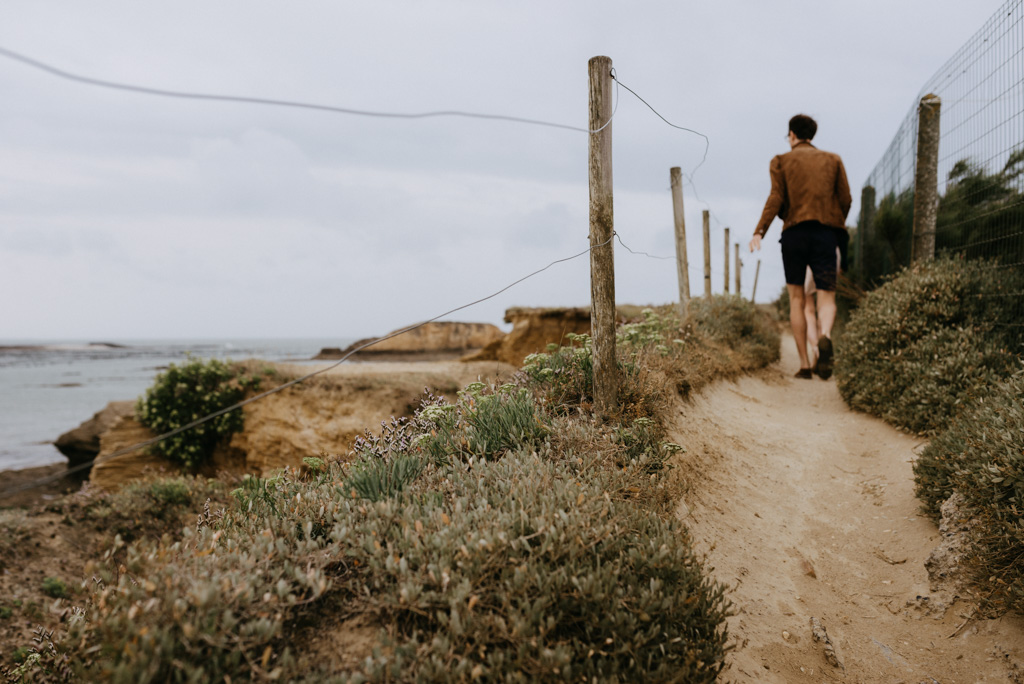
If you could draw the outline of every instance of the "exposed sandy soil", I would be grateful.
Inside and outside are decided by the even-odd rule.
[[[674,440],[688,446],[692,486],[678,510],[718,579],[729,586],[738,613],[728,621],[734,647],[724,679],[735,682],[796,682],[921,683],[1024,682],[1024,620],[1006,617],[996,620],[972,620],[971,605],[960,600],[942,611],[942,594],[931,592],[924,562],[940,539],[937,527],[921,514],[913,490],[912,461],[923,440],[898,432],[880,420],[850,411],[841,400],[834,381],[792,379],[799,365],[792,338],[783,338],[782,362],[758,376],[717,384],[690,403],[680,404]],[[833,646],[840,666],[827,663],[824,644],[812,638],[811,618],[818,618]]]

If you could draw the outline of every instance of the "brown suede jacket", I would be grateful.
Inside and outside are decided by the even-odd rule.
[[[838,155],[815,148],[810,142],[800,141],[790,152],[775,156],[770,162],[771,191],[754,234],[764,237],[776,215],[783,220],[783,230],[806,221],[817,221],[825,225],[845,229],[845,220],[851,207],[852,199],[843,163]]]

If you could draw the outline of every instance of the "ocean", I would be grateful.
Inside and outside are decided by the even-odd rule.
[[[347,347],[355,339],[226,339],[222,340],[115,340],[100,342],[69,340],[0,340],[0,470],[18,469],[66,462],[65,457],[51,444],[63,433],[76,427],[114,400],[134,400],[150,386],[158,373],[172,363],[181,363],[190,354],[196,357],[241,360],[253,358],[276,362],[307,363],[324,347]]]

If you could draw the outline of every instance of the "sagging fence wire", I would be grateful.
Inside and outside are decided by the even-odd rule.
[[[72,73],[0,46],[0,56],[29,66],[60,78],[92,86],[157,96],[207,101],[219,101],[298,108],[352,115],[401,119],[422,119],[436,117],[462,117],[502,121],[550,127],[592,134],[598,133],[611,124],[617,111],[619,100],[618,86],[624,87],[669,126],[701,136],[705,141],[704,155],[689,176],[692,187],[692,175],[706,161],[710,145],[708,137],[698,131],[671,123],[633,90],[621,83],[613,68],[610,75],[616,83],[616,94],[612,113],[607,121],[595,130],[558,123],[513,116],[450,110],[415,113],[404,113],[373,111],[278,99],[169,90],[105,80]],[[34,480],[0,492],[1,498],[57,481],[98,464],[156,444],[176,435],[199,426],[224,414],[234,411],[336,368],[358,352],[493,298],[522,282],[539,274],[558,264],[578,258],[598,247],[605,246],[617,238],[624,248],[635,254],[614,231],[608,240],[571,256],[555,260],[545,266],[522,277],[493,293],[382,337],[367,342],[351,350],[334,363],[193,421],[168,432],[118,450],[103,457],[84,462],[59,473]],[[657,257],[644,253],[647,257],[669,259],[675,257]]]
[[[677,256],[662,256],[651,254],[647,252],[633,249],[624,243],[620,235],[616,234],[614,236],[621,246],[633,255],[645,257],[656,260],[668,260],[677,261]],[[687,266],[689,271],[695,271],[699,277],[704,278],[703,266],[696,263],[689,263]],[[713,276],[717,274],[715,271],[711,271]]]
[[[403,119],[421,119],[439,117],[460,117],[502,121],[557,128],[592,134],[598,133],[611,124],[616,115],[620,100],[619,87],[624,88],[646,106],[667,126],[702,137],[705,143],[702,158],[689,174],[683,174],[684,179],[689,183],[696,199],[710,209],[710,204],[700,197],[692,176],[706,162],[710,147],[710,140],[707,135],[697,130],[671,122],[634,90],[620,81],[615,68],[611,69],[611,77],[616,84],[615,98],[612,113],[608,120],[598,128],[591,129],[553,122],[508,115],[449,110],[414,113],[405,113],[365,110],[314,103],[249,96],[242,96],[170,90],[106,80],[74,73],[0,46],[0,56],[15,61],[60,78],[92,86],[157,96],[208,101],[220,101],[297,108],[360,116]],[[718,217],[711,213],[712,218],[722,227]]]
[[[437,315],[421,322],[401,329],[382,337],[371,340],[351,350],[334,363],[227,407],[197,419],[187,424],[152,438],[115,451],[108,455],[85,462],[56,474],[40,478],[16,487],[0,491],[0,500],[8,496],[56,481],[80,471],[90,468],[99,463],[119,457],[156,444],[181,433],[199,426],[215,418],[260,400],[334,369],[343,363],[356,353],[382,342],[412,331],[433,322],[491,299],[519,284],[538,275],[556,265],[576,259],[610,243],[617,235],[613,232],[612,236],[604,242],[590,247],[576,254],[555,260],[545,266],[519,278],[495,292]]]
[[[918,102],[930,94],[940,98],[938,165],[938,206],[934,232],[935,254],[953,254],[990,263],[990,267],[1024,278],[1024,136],[1024,0],[1009,0],[926,82],[887,149],[862,187],[862,207],[857,226],[855,272],[862,288],[868,288],[910,264],[912,256],[916,161],[919,123]],[[1012,318],[1019,323],[999,323],[1003,326],[1024,327],[1024,297],[1011,286],[1009,292],[985,292],[978,296],[1015,298]]]
[[[92,86],[164,97],[199,100],[243,103],[306,109],[349,115],[397,119],[421,119],[443,117],[458,117],[502,121],[563,129],[592,134],[598,133],[612,123],[619,100],[617,89],[612,115],[602,126],[594,130],[560,123],[508,115],[449,110],[408,113],[364,110],[337,106],[270,98],[177,91],[105,80],[73,73],[0,46],[0,56],[22,63],[60,78]]]
[[[458,117],[510,122],[555,128],[593,134],[598,133],[610,125],[616,114],[620,98],[618,90],[620,86],[635,96],[666,124],[674,128],[697,135],[704,139],[705,147],[702,159],[691,172],[691,177],[705,162],[709,153],[710,143],[708,136],[697,130],[672,123],[632,89],[620,81],[613,67],[610,75],[616,84],[616,92],[612,115],[599,128],[591,129],[555,122],[509,115],[450,110],[407,113],[367,110],[306,102],[249,96],[241,96],[172,90],[112,81],[74,73],[0,46],[0,56],[18,62],[60,78],[92,86],[163,97],[211,101],[231,102],[297,108],[359,116],[399,119],[421,119],[443,117]]]
[[[611,77],[616,84],[616,90],[612,113],[608,120],[598,128],[591,129],[553,122],[508,115],[480,113],[455,110],[448,110],[414,113],[405,113],[365,110],[321,104],[269,98],[170,90],[106,80],[74,73],[0,46],[0,56],[16,61],[60,78],[92,86],[150,95],[186,99],[243,103],[297,108],[368,117],[407,119],[421,119],[439,117],[460,117],[502,121],[557,128],[592,134],[598,133],[611,124],[616,115],[620,100],[619,87],[624,88],[646,106],[668,126],[702,137],[705,144],[701,161],[687,174],[683,174],[698,201],[710,208],[709,204],[700,197],[692,176],[706,162],[710,147],[710,140],[707,135],[697,130],[671,122],[634,90],[622,82],[615,69],[611,69]],[[711,213],[712,218],[721,226],[717,216]]]
[[[674,128],[695,134],[703,138],[705,142],[705,148],[702,159],[694,168],[690,173],[691,177],[706,161],[710,146],[710,140],[706,135],[696,130],[678,125],[671,122],[662,115],[642,97],[630,88],[624,84],[616,77],[613,69],[612,78],[620,85],[633,95],[645,105],[666,124]]]

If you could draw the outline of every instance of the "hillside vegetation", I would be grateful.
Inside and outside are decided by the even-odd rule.
[[[996,614],[1008,610],[1024,612],[1024,406],[1024,381],[1021,358],[1024,331],[1012,306],[1014,298],[997,295],[1023,291],[1020,274],[991,262],[944,258],[903,270],[894,279],[865,296],[851,318],[842,339],[835,372],[841,394],[852,407],[872,413],[910,431],[929,434],[933,438],[914,464],[916,491],[927,514],[938,522],[942,505],[956,493],[956,520],[969,520],[969,551],[963,562],[982,607]]]
[[[865,295],[849,321],[840,340],[835,370],[839,392],[851,407],[871,413],[912,432],[930,434],[942,431],[968,402],[988,392],[991,387],[1014,372],[1024,335],[1013,308],[1014,298],[998,295],[1024,291],[1021,275],[988,262],[949,257],[926,262],[903,270],[889,282]]]
[[[223,508],[222,484],[210,481],[212,497],[188,527],[136,535],[124,526],[68,608],[64,625],[39,637],[37,649],[9,671],[14,679],[129,682],[274,680],[291,681],[714,681],[723,667],[729,603],[691,549],[688,534],[667,510],[674,499],[673,457],[686,447],[665,441],[664,412],[669,392],[691,392],[714,379],[761,367],[778,357],[776,323],[741,299],[696,303],[685,328],[666,310],[649,312],[619,328],[620,409],[611,421],[599,422],[592,416],[591,340],[583,335],[530,357],[515,381],[501,386],[470,384],[453,403],[427,393],[411,419],[396,418],[369,432],[345,458],[311,454],[302,468],[240,482]],[[150,484],[166,496],[194,504],[201,481],[179,479],[177,485]],[[104,497],[113,510],[136,488]]]

